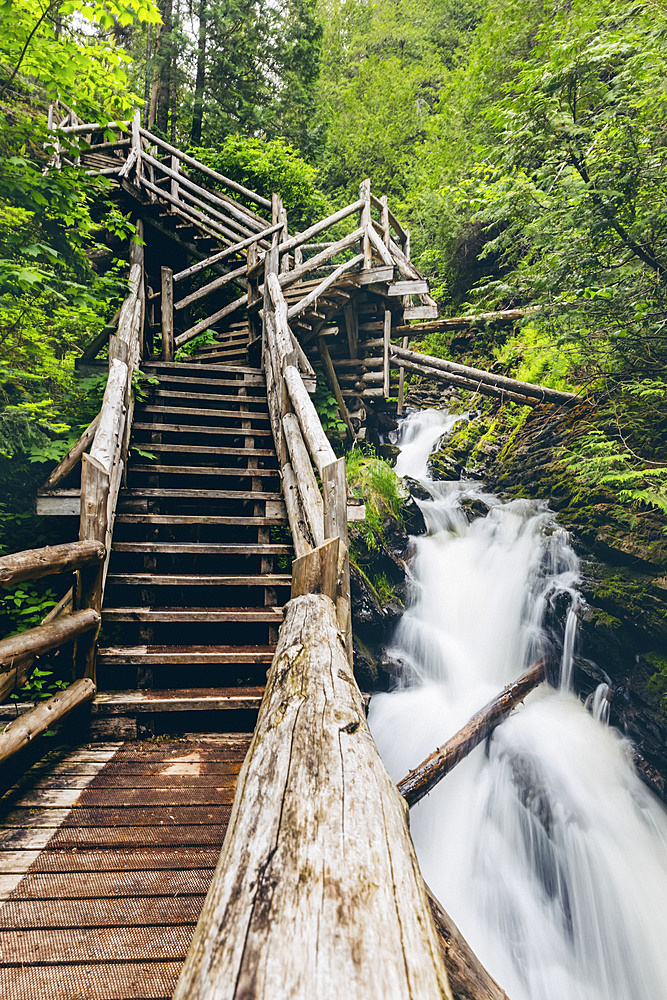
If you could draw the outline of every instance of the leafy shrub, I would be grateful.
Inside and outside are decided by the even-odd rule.
[[[316,185],[317,170],[302,159],[292,145],[280,138],[269,140],[238,135],[229,135],[220,145],[213,149],[197,148],[189,150],[190,154],[224,175],[267,198],[274,192],[280,194],[287,212],[288,222],[292,228],[305,226],[318,217],[325,217],[328,213],[328,202]],[[256,208],[250,201],[250,206]]]

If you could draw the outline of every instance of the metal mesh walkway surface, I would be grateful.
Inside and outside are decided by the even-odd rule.
[[[171,996],[216,864],[228,821],[237,776],[249,744],[248,734],[229,735],[85,747],[73,752],[55,752],[35,767],[2,799],[0,823],[0,1000],[156,1000]]]

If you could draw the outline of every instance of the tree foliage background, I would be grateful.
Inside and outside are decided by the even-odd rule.
[[[664,488],[667,243],[666,117],[667,8],[655,0],[373,0],[2,0],[0,8],[0,468],[6,485],[5,514],[0,516],[0,545],[18,548],[36,539],[24,512],[32,489],[95,412],[98,387],[74,377],[74,359],[113,312],[123,292],[131,224],[116,208],[107,181],[87,177],[74,167],[46,173],[46,107],[57,94],[83,118],[122,117],[138,106],[151,128],[265,194],[280,190],[294,228],[351,199],[366,175],[412,229],[413,258],[430,279],[445,313],[522,306],[526,319],[510,333],[489,329],[476,339],[468,357],[524,378],[588,392],[594,407],[568,464],[572,475],[609,489],[637,513],[658,507],[667,512]],[[427,339],[424,349],[447,353],[454,349],[446,337]]]

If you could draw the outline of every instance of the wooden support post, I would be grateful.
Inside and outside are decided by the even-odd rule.
[[[132,121],[131,132],[132,144],[131,151],[134,155],[136,176],[138,184],[140,185],[144,172],[142,158],[141,116],[138,109],[134,114]]]
[[[383,195],[380,200],[382,206],[381,211],[381,220],[384,231],[384,242],[386,247],[389,248],[391,237],[388,203],[387,195]]]
[[[173,272],[170,268],[162,266],[161,271],[161,311],[162,333],[162,359],[171,363],[174,359],[174,310],[173,305],[174,297]]]
[[[247,259],[246,263],[247,271],[248,318],[250,335],[250,342],[254,341],[261,335],[259,318],[256,311],[251,311],[251,307],[260,299],[259,282],[259,277],[256,275],[251,278],[250,273],[255,267],[258,261],[258,246],[256,242],[251,244],[247,249]]]
[[[180,200],[180,186],[179,182],[176,178],[172,177],[170,183],[170,192],[172,197],[176,200]],[[180,171],[180,161],[178,157],[172,154],[171,159],[171,170],[177,175]],[[176,210],[174,205],[172,209],[174,211]]]
[[[401,248],[404,255],[407,261],[410,261],[410,231],[405,229],[405,234],[402,243]]]
[[[359,198],[363,203],[360,212],[360,225],[364,230],[361,242],[361,251],[363,255],[363,269],[370,269],[372,265],[372,246],[369,232],[372,225],[371,210],[371,184],[370,179],[366,179],[361,183],[359,191]]]
[[[345,468],[345,460],[341,458],[322,468],[321,477],[324,502],[324,530],[326,538],[339,537],[341,541],[339,564],[338,585],[336,604],[339,628],[345,637],[346,650],[349,662],[353,663],[353,641],[351,615],[351,593],[349,564],[348,535],[347,486]]]
[[[353,359],[358,357],[359,328],[358,319],[358,315],[356,303],[356,299],[353,299],[344,305],[344,315],[349,353],[349,357]]]
[[[325,376],[332,392],[336,400],[341,417],[347,427],[350,438],[352,443],[356,443],[356,434],[350,419],[327,344],[323,337],[318,337],[318,347],[320,356],[324,369]]]
[[[367,725],[363,701],[340,640],[334,607],[328,597],[310,594],[289,602],[251,745],[237,782],[235,799],[223,848],[173,1000],[276,1000],[277,996],[306,1000],[353,996],[357,1000],[452,1000],[441,951],[409,833],[403,805],[381,761]]]
[[[399,389],[398,394],[397,415],[401,417],[403,413],[404,397],[404,390],[405,370],[404,366],[400,366],[399,373]],[[404,349],[408,348],[409,341],[409,337],[404,335],[402,343]]]
[[[110,474],[102,464],[91,456],[84,454],[82,458],[81,476],[80,525],[79,538],[84,539],[96,540],[104,544],[106,540],[108,509],[108,500],[110,488]],[[78,570],[78,577],[76,606],[81,609],[91,608],[100,614],[102,602],[104,570],[104,563],[100,562],[89,568]],[[98,629],[77,643],[75,659],[79,676],[86,676],[95,681],[96,673],[95,653]]]
[[[321,545],[301,557],[294,560],[292,567],[292,580],[291,595],[292,599],[309,594],[322,594],[328,597],[335,603],[338,583],[338,570],[340,538],[330,538]]]
[[[410,807],[418,802],[463,759],[493,731],[528,694],[546,678],[546,666],[544,661],[539,661],[521,675],[514,683],[509,685],[494,699],[469,720],[463,728],[400,781],[397,786]]]
[[[385,310],[384,315],[383,338],[383,390],[385,399],[389,399],[390,389],[390,356],[391,334],[391,327],[392,315],[390,310]]]

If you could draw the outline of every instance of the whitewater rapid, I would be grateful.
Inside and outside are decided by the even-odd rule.
[[[586,708],[570,689],[575,648],[580,569],[567,535],[543,503],[521,500],[503,503],[472,481],[435,483],[427,473],[427,456],[458,418],[437,411],[423,411],[406,416],[399,429],[397,473],[419,480],[432,496],[420,502],[429,534],[415,538],[410,599],[389,653],[402,666],[397,690],[373,696],[368,720],[389,772],[396,781],[460,728],[467,719],[543,654],[560,664],[560,689],[543,685],[411,812],[411,831],[425,879],[480,958],[512,1000],[667,1000],[667,813],[635,774],[628,745],[607,724],[608,702],[603,684]],[[460,501],[471,497],[485,502],[490,512],[469,523]]]

